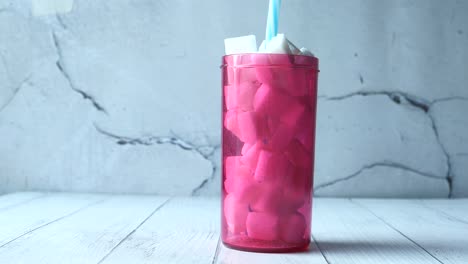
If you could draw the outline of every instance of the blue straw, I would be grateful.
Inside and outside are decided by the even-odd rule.
[[[270,0],[269,5],[269,9],[268,13],[266,31],[266,35],[265,42],[268,43],[271,39],[277,35],[278,31],[278,26],[279,10],[281,2],[281,0]]]

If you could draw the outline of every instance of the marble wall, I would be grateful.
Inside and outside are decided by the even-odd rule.
[[[72,6],[70,12],[36,16],[29,0],[0,0],[0,192],[36,190],[203,195],[218,194],[220,187],[220,63],[224,38],[249,34],[263,35],[268,1],[249,1],[119,0],[113,1],[67,0]],[[323,0],[284,0],[279,27],[293,42],[311,49],[320,59],[315,182],[315,194],[322,196],[411,197],[460,197],[468,195],[468,1],[408,0],[381,1],[367,0],[335,1]],[[39,6],[51,0],[33,0]]]

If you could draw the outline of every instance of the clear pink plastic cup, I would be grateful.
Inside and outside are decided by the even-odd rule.
[[[310,56],[279,54],[238,54],[224,56],[221,68],[223,92],[222,97],[222,161],[223,165],[222,190],[222,241],[226,246],[242,250],[264,252],[289,252],[307,250],[310,241],[316,112],[317,91],[318,59]]]

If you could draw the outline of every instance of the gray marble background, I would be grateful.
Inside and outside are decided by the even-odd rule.
[[[0,0],[0,193],[21,190],[36,190],[203,195],[219,194],[220,187],[220,58],[223,54],[223,38],[251,34],[263,36],[268,1],[115,0],[111,1],[75,0],[71,12],[59,15],[32,16],[30,0]],[[320,59],[315,182],[315,194],[322,196],[420,197],[468,197],[468,1],[408,0],[379,1],[369,0],[283,0],[279,27],[293,42],[311,49]]]

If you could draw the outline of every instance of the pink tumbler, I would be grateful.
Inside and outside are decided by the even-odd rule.
[[[306,250],[310,242],[316,111],[318,63],[317,57],[283,54],[238,54],[224,56],[222,64],[223,107],[222,118],[222,161],[223,165],[222,184],[222,241],[226,246],[242,250],[264,252],[289,252]]]

